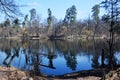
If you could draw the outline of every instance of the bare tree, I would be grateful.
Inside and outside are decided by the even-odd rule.
[[[120,2],[120,0],[105,0],[101,2],[102,7],[106,8],[104,9],[109,13],[107,13],[109,16],[110,25],[109,26],[109,41],[108,39],[109,45],[109,63],[111,66],[111,67],[114,65],[113,62],[114,50],[115,48],[114,49],[115,45],[115,41],[116,37],[115,34],[115,30],[114,30],[117,26],[117,24],[119,20],[120,16],[119,17],[120,13],[119,9],[120,10],[119,8],[120,8],[119,6]]]
[[[1,12],[10,17],[14,17],[16,15],[21,15],[20,10],[19,12],[19,7],[15,2],[14,0],[0,0],[0,12]]]

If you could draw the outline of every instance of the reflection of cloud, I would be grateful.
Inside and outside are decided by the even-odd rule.
[[[35,5],[35,7],[40,5],[36,2],[30,2],[32,3],[27,3],[27,7],[28,6],[34,7]]]

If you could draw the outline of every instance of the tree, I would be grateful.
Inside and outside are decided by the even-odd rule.
[[[17,17],[13,22],[13,26],[14,28],[18,28],[19,26],[19,19]]]
[[[14,0],[0,0],[0,12],[5,14],[6,16],[10,17],[14,17],[18,15],[22,15],[21,14],[19,10],[19,6],[17,5],[16,4]],[[10,31],[7,27],[7,34],[9,38],[10,35]],[[9,25],[9,20],[7,19],[8,20],[4,22],[6,23],[5,26],[7,26]]]
[[[28,19],[28,15],[25,15],[23,23],[22,22],[23,27],[27,27],[29,22]]]
[[[34,8],[30,10],[30,34],[34,35],[32,34],[34,34],[33,27],[36,27],[34,25],[36,22],[36,18],[37,14],[36,13],[36,8],[35,10]]]
[[[92,15],[93,19],[97,25],[99,18],[100,8],[101,7],[97,4],[93,6],[92,10],[93,14]]]
[[[77,14],[75,5],[74,4],[71,8],[70,13],[71,13],[70,18],[70,24],[73,25],[75,24],[76,20],[76,16]]]
[[[0,12],[6,13],[4,14],[10,17],[13,17],[13,15],[20,15],[21,13],[19,11],[19,6],[15,4],[15,1],[13,0],[0,0]]]
[[[4,26],[7,27],[11,26],[10,25],[10,21],[9,18],[5,20],[7,21],[4,22]]]
[[[118,24],[120,17],[120,8],[119,10],[120,6],[119,8],[120,4],[120,0],[106,0],[101,2],[101,6],[104,7],[107,12],[107,14],[110,16],[109,21],[110,19],[109,32],[109,42],[108,40],[109,44],[109,63],[112,67],[113,66],[112,62],[113,58],[114,49],[115,35],[115,30],[114,30],[118,25]]]
[[[108,36],[109,36],[109,31],[110,19],[110,15],[106,14],[104,14],[101,19],[102,25],[101,24],[102,28],[101,26],[102,29],[103,27],[102,32]]]
[[[106,23],[110,23],[110,15],[104,14],[102,17],[102,21],[104,21]]]
[[[76,21],[76,17],[77,13],[76,7],[77,6],[73,5],[71,7],[66,10],[66,14],[64,20],[63,19],[64,25],[68,27],[69,26],[69,28],[67,28],[67,31],[68,35],[71,35],[75,33],[76,31],[77,30],[72,28],[75,28],[73,27],[77,28],[75,26]]]
[[[48,28],[48,34],[49,36],[54,34],[53,29],[53,21],[52,12],[49,7],[48,12],[48,16],[47,20]]]
[[[70,22],[69,23],[70,19],[70,11],[69,13],[70,9],[69,7],[66,11],[66,14],[64,20],[64,25],[67,26],[68,26],[68,25]]]
[[[97,4],[93,6],[92,11],[93,13],[92,16],[95,23],[94,32],[93,38],[94,37],[96,33],[96,29],[98,26],[99,18],[100,8],[101,7]]]
[[[36,36],[39,36],[40,30],[40,17],[41,16],[37,15],[33,25],[34,27],[34,31],[35,29]]]
[[[47,22],[49,27],[52,27],[52,13],[49,7],[48,11],[48,15]]]
[[[7,33],[6,31],[7,34],[7,37],[10,37],[11,33],[10,35],[10,29],[9,31],[10,26],[10,22],[9,18],[5,20],[7,21],[4,22],[4,26],[7,27],[6,29]],[[5,34],[4,35],[5,37]]]
[[[74,25],[76,21],[76,17],[77,13],[76,10],[76,6],[74,4],[73,6],[69,8],[66,10],[66,14],[64,20],[64,24],[68,26],[69,25],[73,26]]]
[[[30,10],[30,21],[31,21],[35,20],[36,16],[36,8],[35,10],[34,8]]]

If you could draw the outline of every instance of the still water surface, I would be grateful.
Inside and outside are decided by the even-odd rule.
[[[99,68],[103,65],[102,60],[102,50],[104,50],[104,65],[109,65],[109,57],[108,46],[106,42],[104,41],[64,41],[45,41],[33,40],[24,42],[7,40],[0,40],[0,65],[3,66],[13,66],[20,69],[28,71],[34,71],[34,74],[37,75],[41,74],[52,75],[61,75],[74,72],[85,70],[96,69],[94,68]],[[111,59],[114,63],[115,65],[119,65],[120,63],[120,46],[117,42],[118,45],[115,46],[115,49],[112,55],[113,58]]]

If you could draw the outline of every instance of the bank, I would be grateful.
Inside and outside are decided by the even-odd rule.
[[[91,70],[81,71],[73,73],[70,73],[58,76],[49,76],[41,74],[42,75],[38,76],[33,75],[32,71],[29,72],[20,70],[13,67],[4,67],[0,66],[0,79],[3,80],[120,80],[120,68],[119,68],[115,70],[109,70],[104,68],[102,69]]]

